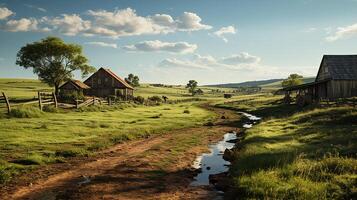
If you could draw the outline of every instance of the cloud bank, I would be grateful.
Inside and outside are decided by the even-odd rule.
[[[221,69],[246,70],[253,69],[258,67],[260,62],[261,58],[250,54],[245,52],[225,57],[216,58],[212,56],[203,56],[198,54],[194,55],[193,59],[189,60],[181,60],[174,58],[170,58],[166,59],[159,63],[159,67],[176,67],[196,69]]]
[[[125,9],[111,11],[103,10],[88,10],[85,15],[73,14],[62,14],[61,16],[53,17],[43,17],[39,19],[29,18],[23,18],[19,20],[11,20],[6,22],[6,26],[1,26],[1,30],[14,32],[19,31],[41,31],[46,30],[56,32],[70,36],[80,35],[89,36],[100,36],[116,38],[127,36],[131,36],[161,34],[166,34],[181,31],[188,32],[211,29],[213,27],[202,23],[202,19],[195,13],[185,12],[180,16],[175,19],[171,16],[166,14],[157,14],[150,16],[139,16],[134,9],[127,8]],[[0,8],[0,19],[5,19],[14,13],[6,8]]]
[[[155,41],[145,41],[132,45],[124,46],[123,49],[129,51],[153,52],[162,52],[179,53],[183,54],[188,53],[192,53],[197,49],[197,45],[195,44],[190,44],[186,42],[176,42],[172,43],[168,42],[164,42],[157,40],[153,40]]]

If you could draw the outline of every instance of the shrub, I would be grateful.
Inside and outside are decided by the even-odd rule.
[[[149,100],[154,102],[158,102],[156,103],[161,102],[162,102],[162,101],[161,97],[157,96],[151,96],[153,97],[148,97]]]
[[[137,96],[133,98],[134,102],[138,104],[144,104],[145,100],[145,98],[141,96]]]
[[[58,112],[58,109],[56,107],[47,105],[43,107],[43,111],[45,112],[56,113]]]
[[[77,92],[73,91],[75,92],[60,92],[59,99],[61,101],[67,103],[76,103],[76,100],[85,100],[85,98],[82,92]]]
[[[183,111],[184,114],[190,114],[190,111],[186,109],[186,110]]]
[[[10,113],[9,114],[10,117],[21,118],[36,118],[41,116],[42,114],[42,113],[39,109],[35,108],[30,108],[31,107],[27,108],[18,108],[12,109]]]

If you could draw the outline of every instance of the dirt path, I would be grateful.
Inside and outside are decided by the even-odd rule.
[[[221,139],[224,133],[228,131],[237,130],[234,124],[238,117],[233,112],[220,109],[213,109],[221,116],[225,116],[227,119],[219,119],[214,126],[206,126],[177,130],[147,139],[120,144],[99,153],[94,158],[82,158],[74,159],[67,163],[57,164],[49,166],[44,169],[35,170],[31,176],[26,175],[18,178],[12,185],[1,189],[0,199],[214,199],[217,197],[215,192],[209,187],[190,187],[189,185],[195,173],[190,166],[197,155],[206,150],[208,144]]]

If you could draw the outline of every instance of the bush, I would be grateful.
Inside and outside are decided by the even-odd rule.
[[[10,117],[21,118],[36,118],[41,116],[42,114],[42,113],[39,109],[35,108],[30,108],[31,107],[27,108],[18,108],[12,109],[10,113],[9,114]]]
[[[161,97],[157,96],[151,96],[153,97],[148,97],[148,100],[158,103],[158,102],[162,102],[162,101]]]
[[[59,99],[61,101],[67,103],[76,103],[76,100],[85,100],[85,98],[83,94],[83,92],[77,92],[73,91],[75,92],[60,92]]]
[[[141,96],[137,96],[133,98],[134,102],[138,104],[144,104],[145,100],[145,98]]]
[[[186,110],[183,111],[184,114],[190,114],[190,111],[186,109]]]
[[[47,105],[43,107],[43,111],[45,112],[56,113],[58,112],[58,109],[56,107]]]

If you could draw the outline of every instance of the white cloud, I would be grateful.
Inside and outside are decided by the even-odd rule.
[[[174,43],[164,42],[157,40],[153,40],[155,41],[146,41],[142,42],[132,45],[125,46],[122,48],[128,51],[134,51],[155,52],[162,52],[181,53],[183,54],[188,53],[192,53],[197,49],[197,45],[195,44],[190,44],[186,42],[178,42]]]
[[[85,15],[81,16],[77,14],[63,14],[57,17],[44,17],[40,19],[34,19],[39,27],[48,26],[44,29],[48,30],[57,31],[62,34],[72,36],[80,34],[87,36],[102,36],[115,38],[127,36],[133,36],[153,34],[165,34],[180,31],[195,31],[209,29],[212,27],[201,23],[202,19],[197,14],[188,12],[184,12],[183,15],[175,19],[169,15],[165,14],[156,14],[152,16],[139,16],[136,11],[130,8],[112,11],[100,10],[89,10]],[[2,19],[4,19],[13,13],[6,8],[1,8]],[[45,9],[36,7],[31,5],[26,6],[44,11]]]
[[[228,57],[224,57],[220,59],[220,62],[230,65],[245,64],[255,64],[260,62],[261,58],[253,55],[251,55],[245,52],[241,52],[243,53],[236,54]]]
[[[337,28],[337,31],[333,33],[333,34],[326,37],[326,40],[330,42],[331,42],[348,37],[355,36],[357,36],[357,23],[349,26],[343,27],[341,27]]]
[[[213,34],[220,38],[225,42],[228,42],[228,40],[225,36],[225,35],[230,34],[236,34],[237,31],[235,27],[233,26],[226,26],[228,27],[223,27],[217,31],[216,30]]]
[[[164,14],[156,14],[152,16],[147,16],[145,17],[137,15],[136,11],[130,8],[120,10],[116,10],[113,12],[102,10],[95,11],[91,10],[88,11],[88,14],[94,18],[92,28],[87,32],[90,34],[102,34],[105,36],[119,37],[124,36],[128,36],[148,34],[165,34],[177,31],[195,31],[209,29],[212,27],[201,23],[201,18],[197,14],[193,13],[186,12],[175,21],[170,15]],[[104,30],[100,33],[94,29]]]
[[[14,12],[13,12],[7,8],[5,7],[0,7],[0,20],[6,19],[8,17],[14,14]]]
[[[247,53],[243,52],[238,54],[226,57],[216,58],[212,56],[202,56],[197,54],[190,60],[181,60],[174,58],[166,59],[159,64],[160,67],[176,67],[188,68],[211,69],[223,69],[246,70],[251,70],[255,69],[260,68],[259,64],[261,59],[259,57],[251,55]]]
[[[202,20],[197,14],[189,12],[184,12],[184,14],[178,18],[177,22],[176,20],[177,26],[177,28],[182,31],[194,31],[201,30],[210,29],[213,27],[201,23]]]
[[[97,46],[104,47],[117,48],[117,44],[112,43],[98,42],[88,42],[84,43],[87,44]]]
[[[35,31],[39,31],[38,26],[38,22],[37,20],[32,18],[29,19],[25,18],[21,18],[23,19],[15,20],[10,20],[5,23],[2,27],[2,29],[3,29],[10,32],[20,32]]]
[[[48,11],[44,8],[36,6],[29,4],[24,4],[26,7],[31,8],[38,10],[42,12],[46,12]]]
[[[84,20],[78,15],[74,14],[70,15],[64,14],[60,17],[56,17],[51,19],[45,17],[43,20],[47,25],[50,25],[52,30],[56,30],[65,35],[72,36],[77,35],[77,34],[87,30],[91,27],[91,22],[86,20]]]

